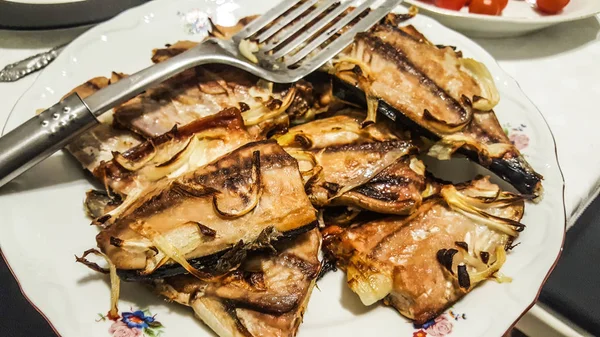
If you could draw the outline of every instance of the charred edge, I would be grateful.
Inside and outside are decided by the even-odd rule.
[[[450,249],[440,249],[437,253],[436,255],[438,262],[452,274],[454,274],[452,270],[453,258],[456,253],[458,253],[458,250],[452,248]]]
[[[329,146],[325,148],[325,153],[331,153],[351,151],[356,151],[373,153],[374,152],[382,153],[386,153],[392,150],[401,149],[406,149],[408,150],[406,155],[412,154],[416,154],[418,150],[411,142],[402,140],[389,140],[391,141],[377,142],[373,142],[357,144],[346,144]]]
[[[264,274],[261,272],[247,272],[245,273],[244,274],[244,280],[254,288],[261,291],[267,290],[264,279]]]
[[[336,258],[334,256],[329,250],[325,249],[323,251],[323,258],[318,276],[317,277],[317,281],[324,277],[328,272],[334,272],[338,271]]]
[[[351,192],[355,192],[372,199],[381,201],[385,202],[389,202],[400,201],[399,198],[400,198],[399,194],[391,191],[387,191],[376,188],[371,183],[367,183],[367,184],[359,186],[351,190]],[[400,187],[400,185],[394,184],[389,184],[389,186],[393,186],[395,188]],[[383,183],[380,182],[376,185],[383,184]],[[406,186],[406,183],[402,184]]]
[[[513,249],[522,243],[520,242],[519,242],[513,245],[512,242],[513,241],[510,241],[506,243],[505,247],[505,251],[509,251]]]
[[[266,314],[274,315],[278,316],[289,312],[296,309],[300,303],[299,302],[299,296],[294,296],[289,294],[285,294],[285,295],[274,298],[272,297],[265,301],[266,302],[256,301],[233,300],[229,299],[228,301],[237,308],[242,308]]]
[[[470,288],[471,282],[470,284],[470,279],[469,275],[467,271],[466,265],[462,264],[461,264],[457,266],[458,270],[458,282],[460,287],[466,289]]]
[[[285,253],[281,255],[285,260],[285,261],[299,270],[309,279],[313,279],[317,277],[319,273],[320,267],[318,264],[313,264],[305,260],[294,254],[290,253]]]
[[[111,236],[109,240],[110,244],[116,247],[122,247],[124,240],[121,239],[113,236]]]
[[[518,157],[513,157],[508,159],[503,159],[493,158],[490,166],[490,170],[496,173],[503,179],[511,182],[516,189],[521,193],[532,195],[537,195],[543,178],[541,175],[525,167],[523,161]]]
[[[179,128],[174,127],[174,129],[162,135],[158,136],[131,149],[122,154],[124,158],[133,161],[139,160],[154,150],[155,147],[163,144],[175,138],[187,138],[197,133],[214,128],[223,127],[239,129],[244,128],[243,120],[239,109],[232,107],[223,110],[219,113],[196,120]]]
[[[311,148],[313,143],[312,142],[309,137],[305,136],[307,135],[298,134],[294,136],[294,140],[300,147],[304,149],[308,149]]]
[[[205,236],[213,238],[216,237],[216,231],[198,222],[195,222],[201,234]]]
[[[239,108],[241,112],[244,112],[250,110],[250,108],[248,104],[244,102],[238,102]]]
[[[152,274],[146,275],[141,274],[142,270],[129,270],[117,269],[118,276],[124,281],[139,282],[145,282],[157,279],[175,276],[188,273],[183,267],[178,264],[164,265],[156,269]],[[239,255],[233,252],[241,252],[237,245],[233,247],[213,254],[198,258],[188,260],[191,266],[203,272],[211,272],[215,270],[224,268],[221,260],[229,256],[236,260]],[[315,228],[318,224],[316,221],[309,224],[284,233],[278,240],[276,244],[288,242],[298,236]],[[235,264],[235,261],[229,264]],[[227,252],[230,254],[226,256]]]
[[[362,41],[371,47],[371,48],[391,62],[394,62],[398,69],[411,75],[418,78],[420,83],[436,96],[441,98],[449,108],[460,114],[460,119],[463,120],[468,117],[469,113],[465,110],[463,106],[440,87],[430,78],[423,73],[400,51],[390,44],[375,36],[369,35],[369,33],[358,33],[356,39],[358,41]],[[389,26],[390,28],[394,29],[393,27]]]
[[[490,254],[488,252],[482,251],[480,253],[480,257],[483,263],[487,264],[489,261]]]
[[[456,240],[455,245],[465,250],[466,251],[468,251],[468,244],[465,242],[461,241],[457,241]]]
[[[93,224],[97,224],[101,225],[105,223],[107,221],[112,217],[110,214],[106,214],[98,218],[93,221]]]

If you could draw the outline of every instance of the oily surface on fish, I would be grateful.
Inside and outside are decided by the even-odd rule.
[[[491,170],[510,183],[522,193],[531,194],[540,194],[542,177],[534,171],[504,133],[492,109],[498,98],[482,97],[489,94],[483,91],[482,79],[474,77],[467,67],[474,67],[482,73],[488,72],[483,65],[473,60],[464,58],[450,47],[435,46],[413,27],[399,27],[382,22],[367,32],[357,35],[354,43],[338,56],[338,63],[328,71],[338,78],[335,94],[345,100],[356,101],[357,89],[365,93],[368,102],[374,102],[381,113],[423,134],[436,142],[429,152],[440,159],[448,159],[452,153],[458,151]]]
[[[214,282],[201,281],[187,274],[153,281],[152,286],[155,291],[171,300],[193,308],[195,314],[220,336],[275,336],[288,337],[295,336],[320,269],[318,255],[320,244],[320,233],[314,229],[291,240],[273,245],[276,252],[267,252],[254,254],[237,269],[229,275]]]
[[[495,261],[502,259],[505,247],[515,237],[490,227],[486,219],[474,216],[472,212],[453,207],[444,197],[427,200],[409,217],[387,217],[356,224],[348,228],[332,227],[325,230],[325,249],[336,258],[340,267],[347,271],[348,286],[358,294],[364,304],[369,305],[381,300],[397,309],[401,314],[419,323],[423,323],[436,316],[463,296],[482,280],[479,273],[490,272],[486,277],[491,277],[491,266],[497,267]],[[504,192],[498,192],[497,196],[480,202],[494,219],[503,218],[509,222],[521,220],[523,212],[523,201],[519,198],[514,198]],[[475,197],[488,194],[481,191],[496,193],[498,187],[483,178],[459,189],[460,195]],[[461,264],[465,266],[464,273],[457,270]],[[507,201],[501,205],[496,203],[506,197]]]
[[[310,227],[316,219],[315,211],[305,193],[296,161],[273,141],[261,141],[247,144],[207,165],[173,179],[164,179],[154,184],[126,208],[112,224],[98,234],[96,243],[119,269],[145,270],[148,274],[169,261],[169,257],[173,258],[173,254],[164,249],[176,250],[178,256],[188,259],[200,258],[231,249],[237,244],[251,244],[267,231],[275,238],[280,234]],[[163,241],[169,242],[167,246],[160,247]]]

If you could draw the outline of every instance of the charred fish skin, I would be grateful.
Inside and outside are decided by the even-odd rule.
[[[275,244],[276,254],[254,254],[238,269],[227,276],[214,282],[205,282],[186,275],[154,280],[149,284],[154,291],[170,300],[192,307],[197,316],[220,336],[271,336],[292,337],[296,335],[318,274],[320,270],[320,263],[318,259],[321,237],[318,230],[313,229],[292,240]]]
[[[377,111],[402,126],[418,132],[422,135],[443,145],[447,152],[443,155],[437,154],[442,160],[456,150],[497,174],[522,193],[540,196],[542,176],[534,171],[504,134],[493,111],[479,111],[475,107],[487,106],[480,101],[479,88],[473,85],[473,78],[463,70],[461,54],[446,48],[442,51],[428,41],[417,37],[416,29],[399,28],[383,23],[364,33],[358,34],[353,45],[339,55],[340,63],[357,62],[356,67],[367,66],[372,68],[362,70],[358,73],[347,65],[327,70],[334,75],[333,94],[343,100],[367,107],[367,100],[376,101]],[[449,68],[436,61],[441,52],[457,64],[455,68]],[[405,93],[398,93],[396,89],[385,89],[400,85]],[[413,49],[419,49],[422,53],[417,55]],[[459,79],[462,85],[453,84]]]
[[[346,271],[348,284],[366,306],[381,300],[397,309],[402,315],[421,324],[433,318],[464,296],[485,279],[494,277],[503,278],[498,271],[506,259],[505,249],[524,227],[519,222],[523,214],[523,197],[502,191],[483,177],[467,185],[459,186],[445,185],[438,196],[424,202],[415,213],[407,217],[387,217],[356,224],[348,228],[332,227],[324,229],[324,249],[337,259],[338,266]]]
[[[163,180],[145,191],[144,195],[133,201],[110,226],[100,232],[97,237],[97,244],[119,270],[135,270],[144,275],[152,274],[158,268],[171,263],[171,258],[194,272],[185,260],[200,258],[228,250],[242,243],[245,250],[255,247],[259,241],[274,242],[281,236],[312,225],[316,220],[316,213],[305,193],[297,162],[273,141],[262,141],[247,144],[207,165],[176,178]],[[207,236],[199,225],[209,226],[213,235]]]

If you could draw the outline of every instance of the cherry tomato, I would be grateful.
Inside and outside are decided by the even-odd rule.
[[[468,0],[435,0],[434,2],[437,7],[454,10],[459,10],[463,7],[464,7],[467,1]]]
[[[508,3],[508,0],[502,0],[498,1],[500,2],[501,11],[505,9]]]
[[[545,13],[551,14],[555,14],[559,12],[568,4],[570,0],[537,0],[536,3],[539,10]]]
[[[479,14],[496,15],[500,14],[502,10],[501,5],[501,0],[471,0],[469,7],[469,12]]]

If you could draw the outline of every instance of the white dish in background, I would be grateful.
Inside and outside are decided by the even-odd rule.
[[[528,226],[519,239],[520,245],[510,253],[502,271],[515,279],[511,284],[500,284],[490,281],[476,289],[439,318],[433,326],[419,332],[393,309],[379,305],[365,308],[345,284],[345,276],[340,272],[328,274],[320,281],[312,296],[298,336],[415,336],[500,336],[505,333],[534,302],[545,279],[551,270],[560,252],[565,231],[564,185],[557,158],[553,137],[543,117],[511,78],[502,70],[488,53],[472,41],[424,16],[418,16],[410,22],[435,43],[457,46],[465,55],[485,63],[494,77],[502,98],[496,110],[498,117],[534,168],[544,176],[545,197],[540,204],[527,204],[523,222]],[[74,255],[94,246],[97,229],[90,226],[82,206],[85,192],[93,186],[78,164],[68,155],[62,152],[54,155],[0,190],[0,248],[25,294],[62,337],[110,337],[111,322],[99,320],[99,313],[107,313],[110,295],[107,279],[74,262]],[[111,20],[97,26],[77,38],[39,77],[33,85],[18,101],[7,122],[6,131],[12,129],[32,116],[37,109],[50,106],[77,85],[95,76],[108,76],[112,70],[130,73],[150,64],[151,49],[181,40],[201,40],[205,31],[207,14],[223,25],[232,25],[240,17],[263,12],[274,4],[259,0],[157,0],[125,12]],[[165,302],[140,285],[123,283],[120,304],[121,312],[147,308],[164,326],[162,336],[213,336],[211,332],[194,317],[191,310],[177,304]],[[458,161],[449,172],[463,179],[471,178],[481,170],[474,165],[457,168],[465,162]]]
[[[459,11],[449,10],[418,0],[404,0],[404,5],[413,5],[419,8],[419,13],[432,17],[444,25],[461,32],[471,37],[494,38],[517,36],[527,34],[559,23],[572,21],[590,17],[600,12],[600,0],[573,0],[559,13],[552,15],[544,14],[536,10],[529,2],[535,3],[535,0],[509,0],[501,16],[474,14],[468,12],[468,6]]]

